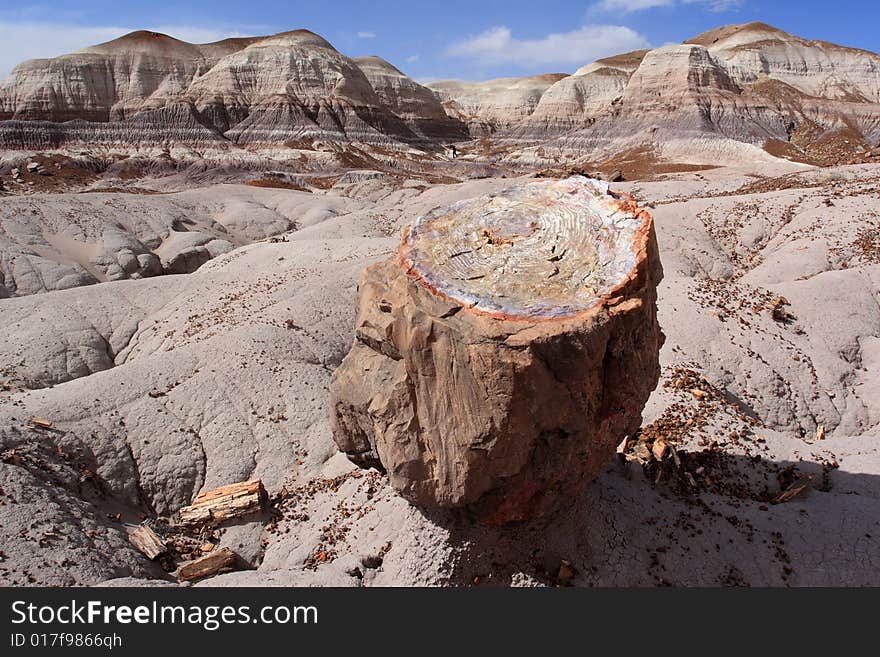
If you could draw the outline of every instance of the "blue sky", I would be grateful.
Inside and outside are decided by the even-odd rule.
[[[324,1],[216,0],[181,3],[174,0],[127,1],[113,0],[80,0],[34,3],[23,0],[0,7],[0,79],[23,59],[59,55],[142,28],[159,30],[189,41],[204,42],[236,35],[267,34],[302,27],[321,34],[348,56],[380,55],[419,80],[450,78],[474,80],[549,72],[570,72],[599,57],[634,49],[681,41],[719,25],[761,20],[801,36],[880,51],[880,0],[809,0],[787,1],[743,0],[575,0],[438,1],[342,0]]]

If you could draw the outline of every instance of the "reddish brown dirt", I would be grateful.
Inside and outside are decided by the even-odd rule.
[[[314,145],[314,138],[301,138],[299,139],[290,140],[284,143],[285,147],[298,150],[315,150]]]
[[[714,29],[699,35],[685,42],[689,44],[702,45],[708,47],[719,41],[730,37],[739,33],[753,33],[765,31],[773,32],[782,35],[786,33],[765,23],[759,22],[753,22],[748,24],[736,25],[729,25]]]
[[[880,162],[880,152],[876,149],[872,150],[859,131],[850,126],[829,131],[812,122],[803,122],[793,131],[789,142],[771,139],[764,146],[764,150],[774,156],[816,166],[826,167]]]
[[[253,187],[279,189],[284,189],[308,192],[311,192],[311,190],[296,184],[276,178],[269,177],[260,179],[248,181],[244,184]]]
[[[718,168],[712,165],[699,165],[664,161],[659,158],[654,150],[647,146],[627,150],[607,160],[599,162],[591,167],[608,176],[617,171],[621,172],[625,180],[649,180],[661,174],[703,171]]]
[[[636,68],[643,60],[649,50],[638,50],[597,60],[596,63],[615,68]]]
[[[30,190],[36,192],[61,192],[76,188],[81,188],[92,183],[98,179],[98,173],[70,158],[60,155],[36,155],[27,161],[39,163],[49,175],[27,172],[27,163],[22,163],[19,167],[21,183],[16,183],[10,174],[3,176],[3,185],[9,191],[13,192]]]

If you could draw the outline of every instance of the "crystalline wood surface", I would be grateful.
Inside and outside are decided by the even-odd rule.
[[[566,318],[589,309],[624,283],[635,267],[644,220],[611,195],[606,184],[580,177],[563,180],[548,180],[507,190],[490,199],[472,199],[434,211],[419,219],[406,233],[400,254],[405,267],[435,292],[476,311],[513,318]]]

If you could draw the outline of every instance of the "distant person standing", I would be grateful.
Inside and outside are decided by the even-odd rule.
[[[457,150],[455,146],[456,145],[452,145],[452,159],[455,159],[457,156]]]

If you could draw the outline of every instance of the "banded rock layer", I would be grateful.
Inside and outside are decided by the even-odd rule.
[[[401,142],[432,146],[432,140],[460,139],[465,133],[462,124],[443,113],[438,97],[388,65],[381,66],[369,60],[359,64],[336,51],[327,41],[309,31],[301,30],[261,38],[235,39],[197,46],[152,32],[136,32],[110,42],[51,60],[34,60],[20,64],[0,86],[0,141],[10,147],[45,147],[84,142],[121,143],[201,143],[230,141],[242,144],[281,144],[293,140],[323,139],[377,143]],[[380,91],[373,88],[368,73]]]
[[[583,67],[570,76],[563,78],[547,89],[540,99],[532,114],[512,132],[522,138],[542,139],[578,128],[587,127],[596,113],[600,112],[621,97],[632,75],[639,66],[648,51],[642,50],[602,59]]]
[[[583,153],[597,158],[647,146],[669,156],[713,164],[761,158],[753,146],[797,160],[814,161],[824,141],[828,141],[846,156],[864,152],[880,143],[880,56],[867,51],[802,39],[761,23],[727,26],[697,37],[686,43],[599,61],[548,88],[529,119],[498,135],[500,139],[515,143],[530,142],[540,144],[546,152],[560,154]]]
[[[354,60],[365,75],[381,101],[393,111],[415,134],[431,139],[468,139],[468,133],[465,124],[455,118],[448,116],[438,94],[428,88],[417,83],[380,57],[362,57]]]
[[[773,156],[819,164],[845,161],[880,145],[880,56],[867,51],[799,38],[760,22],[716,28],[683,44],[607,57],[582,67],[572,75],[550,74],[476,82],[443,81],[422,86],[379,57],[349,59],[321,37],[305,30],[194,46],[156,33],[137,32],[107,43],[54,59],[24,62],[0,86],[0,144],[8,148],[40,149],[88,144],[171,148],[178,144],[222,150],[235,145],[313,147],[315,142],[354,142],[399,148],[409,145],[433,151],[450,142],[491,136],[501,148],[483,148],[483,154],[507,153],[507,164],[541,165],[574,160],[602,161],[641,148],[655,157],[705,164],[769,161]]]
[[[497,130],[513,127],[526,118],[534,112],[543,94],[560,80],[565,78],[565,74],[547,74],[523,78],[503,78],[482,82],[440,81],[427,85],[440,96],[449,114],[460,119],[467,124],[473,136],[486,136]]]

